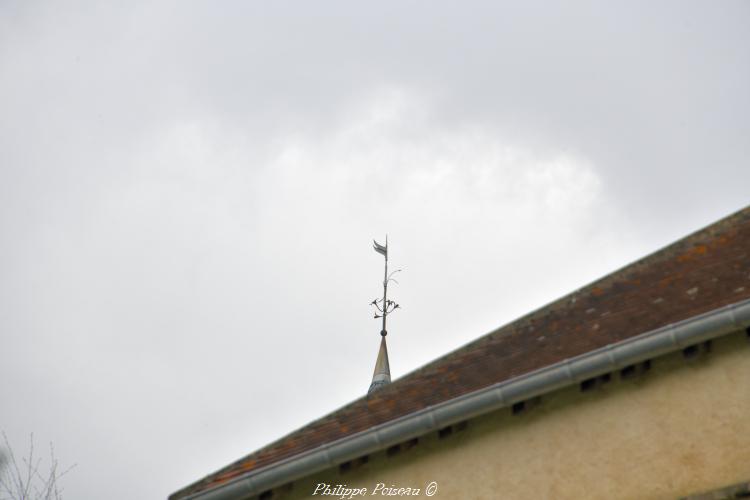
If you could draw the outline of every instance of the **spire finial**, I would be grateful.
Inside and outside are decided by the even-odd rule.
[[[386,235],[385,245],[380,245],[377,241],[373,240],[373,246],[376,251],[384,256],[385,264],[383,287],[383,295],[382,299],[374,299],[371,303],[376,309],[375,318],[382,318],[381,342],[371,385],[368,391],[368,394],[390,382],[390,372],[387,349],[386,340],[387,331],[386,326],[387,315],[399,308],[399,304],[387,299],[387,288],[390,281],[399,284],[392,276],[401,269],[388,273],[388,240]]]

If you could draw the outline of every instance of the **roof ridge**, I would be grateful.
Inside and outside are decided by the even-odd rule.
[[[705,238],[710,233],[720,232],[717,227],[724,226],[737,220],[746,219],[742,222],[750,222],[750,205],[732,213],[715,222],[702,227],[677,240],[627,264],[621,266],[609,273],[586,284],[523,315],[511,320],[471,341],[458,347],[451,351],[393,380],[394,384],[436,364],[495,335],[509,332],[503,332],[508,326],[531,320],[536,316],[542,313],[547,313],[552,308],[565,303],[583,292],[594,288],[629,270],[634,270],[638,266],[650,263],[658,258],[666,259],[669,250],[692,243],[694,239],[701,237]]]

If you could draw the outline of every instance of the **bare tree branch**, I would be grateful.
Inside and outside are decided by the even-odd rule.
[[[59,485],[59,479],[71,470],[76,464],[59,473],[58,461],[55,456],[54,447],[50,442],[50,463],[48,472],[42,472],[41,467],[43,461],[41,457],[35,459],[33,432],[30,436],[28,457],[21,457],[21,462],[18,461],[6,435],[3,430],[2,435],[6,451],[0,449],[0,500],[62,500],[63,489]]]

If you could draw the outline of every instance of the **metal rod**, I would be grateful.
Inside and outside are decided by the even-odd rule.
[[[381,333],[381,336],[385,337],[387,335],[386,324],[386,318],[388,313],[387,302],[387,294],[388,272],[388,259],[387,250],[388,246],[387,233],[386,236],[386,242],[385,246],[386,248],[385,259],[385,263],[384,280],[383,284],[384,288],[383,299],[383,313],[382,317],[383,321]]]

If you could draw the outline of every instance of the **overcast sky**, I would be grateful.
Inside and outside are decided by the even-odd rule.
[[[37,2],[0,0],[0,426],[21,454],[32,431],[40,448],[53,441],[62,465],[78,464],[63,481],[69,500],[158,499],[366,393],[379,344],[379,326],[367,304],[382,291],[382,257],[372,250],[371,239],[389,237],[391,265],[404,269],[391,295],[403,306],[389,321],[391,374],[396,378],[550,301],[750,203],[750,2],[733,2],[285,2]]]

